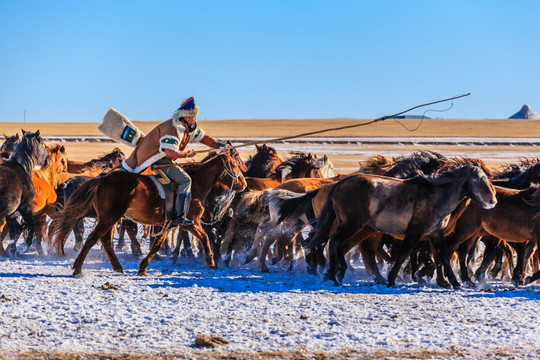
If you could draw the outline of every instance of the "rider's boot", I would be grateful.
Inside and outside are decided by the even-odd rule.
[[[194,225],[193,221],[188,219],[185,217],[187,214],[189,209],[189,205],[191,200],[191,195],[189,194],[182,193],[177,195],[175,201],[175,213],[176,217],[172,222],[173,226],[180,225]]]

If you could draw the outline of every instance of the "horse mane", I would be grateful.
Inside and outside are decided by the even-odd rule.
[[[57,174],[55,170],[55,166],[57,162],[56,154],[60,151],[60,144],[55,146],[46,146],[47,151],[49,155],[50,160],[47,166],[43,167],[38,170],[35,170],[33,174],[38,178],[45,180],[46,182],[50,184],[56,189],[57,187]]]
[[[444,164],[437,172],[438,173],[443,172],[457,168],[465,166],[471,167],[476,166],[480,167],[489,177],[493,176],[492,170],[487,166],[483,160],[475,158],[458,157],[458,158],[447,159]]]
[[[448,159],[440,153],[429,151],[418,151],[406,156],[397,157],[393,158],[394,163],[388,171],[384,175],[389,177],[402,178],[402,179],[416,176],[417,173],[421,173],[429,175],[435,173],[444,163]]]
[[[376,155],[360,164],[360,168],[355,173],[362,173],[373,174],[379,170],[383,170],[386,172],[395,162],[391,159],[381,155]]]
[[[510,179],[520,175],[525,171],[529,169],[540,162],[540,158],[521,158],[518,163],[514,163],[503,165],[493,174],[493,179]]]
[[[123,157],[125,157],[125,155],[121,150],[120,148],[116,147],[110,152],[100,156],[96,159],[93,161],[110,161],[113,157],[117,155],[117,154]]]
[[[296,169],[302,166],[307,167],[314,169],[318,168],[318,165],[314,163],[313,158],[311,154],[307,154],[300,152],[290,152],[294,155],[287,159],[280,164],[275,170],[271,177],[280,180],[284,179],[287,175],[292,173]]]
[[[464,173],[474,167],[481,167],[485,172],[490,170],[481,160],[468,158],[455,158],[446,160],[443,166],[437,170],[433,175],[426,175],[420,172],[415,176],[407,180],[414,183],[423,184],[430,184],[435,186],[448,184],[462,177]]]

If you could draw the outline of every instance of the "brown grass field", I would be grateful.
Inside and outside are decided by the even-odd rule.
[[[400,121],[388,120],[374,124],[314,135],[316,137],[436,137],[468,137],[531,138],[540,137],[540,121],[528,120],[489,119],[481,120],[446,119],[428,119],[422,120],[409,119]],[[363,161],[375,154],[390,156],[397,154],[407,154],[413,151],[424,150],[434,150],[449,156],[469,156],[480,157],[493,167],[508,162],[516,162],[521,157],[535,156],[532,146],[469,146],[437,145],[427,146],[392,144],[390,145],[374,145],[364,146],[360,149],[358,145],[349,145],[346,154],[335,155],[330,152],[329,156],[338,171],[352,170],[357,167],[358,161]],[[350,125],[366,123],[370,119],[306,119],[302,120],[288,119],[275,120],[267,119],[255,119],[251,120],[211,120],[199,121],[199,125],[209,134],[220,139],[261,137],[277,138]],[[44,136],[102,136],[97,127],[99,123],[0,123],[0,129],[4,134],[10,135],[21,130],[40,130]],[[74,160],[87,160],[110,151],[114,145],[110,143],[101,143],[65,142],[69,157]],[[147,132],[160,122],[149,121],[133,121],[142,131]],[[254,146],[240,150],[244,159],[254,152]],[[316,148],[319,156],[328,151],[328,145],[318,144]],[[127,155],[132,151],[128,146],[118,145]],[[416,131],[408,131],[405,127],[411,129],[421,125]],[[298,145],[296,150],[302,150],[302,145]],[[282,152],[283,158],[288,155]]]

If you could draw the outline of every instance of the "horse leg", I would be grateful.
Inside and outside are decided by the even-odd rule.
[[[99,220],[96,226],[90,234],[81,249],[79,254],[76,259],[73,265],[73,276],[82,276],[82,265],[88,253],[92,247],[96,244],[98,240],[104,236],[109,232],[112,232],[114,226],[119,219],[120,218],[112,219],[99,219]]]
[[[114,271],[121,273],[123,273],[123,269],[114,251],[114,246],[113,248],[112,242],[114,231],[114,225],[108,233],[104,234],[101,238],[101,242],[108,258],[112,266]]]
[[[503,244],[501,244],[495,248],[495,263],[489,273],[491,278],[495,279],[498,276],[502,269],[503,263],[504,250],[503,246],[500,246]]]
[[[3,242],[9,231],[9,226],[5,226],[6,224],[6,220],[5,218],[1,220],[2,225],[0,225],[1,226],[0,239],[0,256],[4,257],[8,257],[8,253],[5,250],[3,244]]]
[[[128,220],[124,219],[123,218],[117,228],[118,236],[118,242],[115,248],[117,252],[118,251],[122,251],[125,245],[126,222]]]
[[[138,230],[138,225],[134,222],[130,220],[125,219],[123,222],[125,230],[127,233],[130,239],[130,245],[132,253],[133,256],[138,258],[142,256],[142,252],[140,244],[137,238]]]
[[[10,243],[7,248],[7,252],[6,255],[7,257],[12,256],[10,257],[15,257],[17,252],[16,244],[18,239],[23,231],[24,231],[24,227],[17,221],[17,215],[12,214],[6,217],[7,227],[7,231],[10,237]]]
[[[469,286],[475,286],[469,274],[468,259],[470,251],[472,245],[476,244],[476,238],[472,237],[459,245],[458,249],[456,250],[459,258],[460,272],[460,277],[463,283]]]
[[[190,232],[198,238],[200,243],[203,247],[205,262],[207,267],[213,269],[217,268],[212,251],[209,240],[208,235],[204,232],[198,219],[195,219],[195,223],[186,227]]]
[[[376,284],[386,284],[386,280],[381,274],[377,265],[375,256],[380,240],[380,236],[376,235],[360,242],[359,247],[366,270],[370,273]]]
[[[462,287],[461,285],[457,280],[450,263],[450,255],[448,251],[447,244],[444,240],[444,236],[441,230],[436,232],[429,237],[433,244],[435,249],[435,253],[438,258],[442,263],[444,267],[447,277],[454,289]]]
[[[525,243],[513,243],[512,245],[517,253],[517,259],[512,278],[512,282],[516,287],[523,284],[523,278],[524,270],[532,253],[534,249],[534,242],[529,242]]]
[[[152,259],[159,251],[163,243],[166,239],[168,235],[168,232],[164,231],[157,239],[156,237],[152,243],[151,242],[150,250],[146,257],[142,259],[139,265],[138,275],[142,276],[147,274],[147,268],[149,264]]]
[[[361,229],[363,228],[363,224],[349,218],[349,221],[340,224],[335,233],[330,236],[330,267],[332,267],[332,262],[335,261],[337,266],[334,265],[333,271],[329,271],[330,280],[334,280],[335,285],[343,284],[342,283],[347,267],[347,263],[345,258],[344,245],[347,240]]]
[[[259,266],[262,273],[269,273],[269,270],[266,264],[266,259],[269,249],[272,244],[276,242],[276,232],[278,235],[282,227],[280,226],[274,227],[274,223],[266,222],[260,225],[256,231],[256,235],[254,240],[254,244],[262,243],[262,246],[260,248],[258,258],[259,262]]]
[[[34,218],[36,222],[36,228],[37,230],[35,234],[35,245],[39,255],[43,257],[44,254],[42,246],[42,241],[46,226],[46,215],[45,213],[41,213],[34,216]]]
[[[172,265],[175,265],[179,256],[186,257],[185,255],[189,252],[191,253],[191,258],[194,257],[191,248],[191,241],[190,243],[188,232],[181,228],[179,228],[177,234],[176,245],[172,253]],[[183,249],[181,251],[180,249],[183,245]],[[188,246],[188,250],[186,250],[186,246]]]
[[[75,244],[73,248],[74,251],[76,252],[80,251],[83,245],[84,241],[83,237],[84,233],[84,218],[78,219],[73,230],[74,235],[75,239]]]
[[[482,238],[483,242],[484,240],[485,248],[482,263],[476,271],[474,276],[479,282],[484,283],[485,281],[485,274],[489,266],[493,260],[495,256],[495,248],[500,245],[501,240],[496,237],[491,235],[487,235]]]
[[[22,208],[23,209],[19,209],[19,211],[25,223],[25,226],[27,230],[27,235],[26,240],[25,242],[27,247],[25,250],[25,252],[29,249],[33,242],[35,233],[36,226],[36,222],[32,213],[31,210]]]
[[[404,239],[399,247],[399,250],[393,251],[395,255],[395,261],[391,269],[388,274],[388,287],[394,287],[396,278],[400,269],[402,265],[406,260],[409,256],[412,249],[418,242],[420,240],[421,234],[415,232],[414,226],[410,225],[407,230]],[[393,248],[396,244],[394,242]]]
[[[183,245],[183,248],[180,254],[182,258],[194,258],[194,255],[191,242],[189,235],[187,231],[181,228],[180,227],[177,237],[177,248],[179,249],[180,246]]]

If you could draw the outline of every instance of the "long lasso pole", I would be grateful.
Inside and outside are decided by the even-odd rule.
[[[435,104],[454,100],[460,98],[465,97],[471,94],[470,92],[465,94],[457,95],[453,97],[435,101],[418,105],[392,115],[384,116],[367,122],[355,124],[339,127],[331,128],[320,130],[289,136],[282,137],[263,141],[250,142],[233,146],[236,148],[251,146],[263,143],[267,144],[280,142],[286,140],[318,134],[333,131],[335,131],[352,128],[370,125],[379,122],[390,119],[413,110],[418,108]],[[210,151],[212,150],[200,150],[195,153],[201,153]]]

